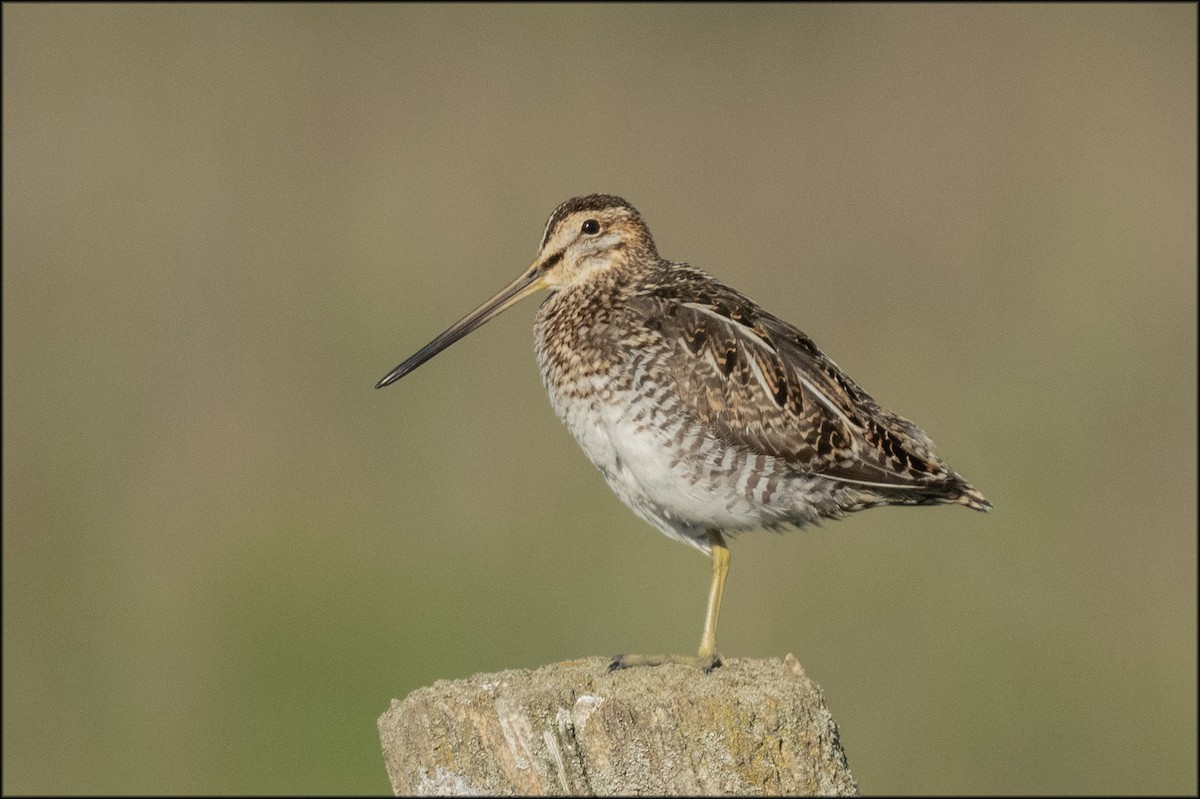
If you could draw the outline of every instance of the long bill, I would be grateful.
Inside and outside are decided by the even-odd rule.
[[[480,306],[450,327],[392,370],[376,384],[376,388],[383,388],[405,376],[451,345],[475,330],[523,298],[547,286],[540,263],[535,263],[527,271]]]

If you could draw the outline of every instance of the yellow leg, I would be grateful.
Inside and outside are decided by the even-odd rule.
[[[652,666],[670,663],[698,666],[706,673],[722,663],[716,652],[716,631],[730,558],[724,538],[717,529],[709,529],[707,535],[709,543],[712,567],[712,578],[704,627],[698,656],[662,655],[649,656],[641,655],[618,655],[609,665],[609,671],[636,666]]]
[[[701,659],[716,658],[716,631],[726,579],[728,573],[730,554],[723,537],[717,529],[710,529],[707,534],[711,550],[712,578],[704,629],[698,654]]]

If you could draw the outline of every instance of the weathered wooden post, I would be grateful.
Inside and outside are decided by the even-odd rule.
[[[781,660],[732,659],[708,675],[678,664],[606,672],[608,660],[597,658],[434,683],[394,702],[378,721],[386,766],[393,789],[399,795],[523,794],[528,795],[684,794],[771,795],[858,795],[835,725],[818,689],[791,654]]]

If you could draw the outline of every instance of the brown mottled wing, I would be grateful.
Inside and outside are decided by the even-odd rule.
[[[638,297],[630,305],[650,327],[657,327],[666,340],[660,365],[679,386],[679,400],[724,442],[783,459],[796,470],[861,484],[900,489],[926,489],[954,475],[930,452],[931,442],[914,424],[882,409],[854,383],[801,332],[721,284],[706,282],[701,293],[676,285],[658,295]]]

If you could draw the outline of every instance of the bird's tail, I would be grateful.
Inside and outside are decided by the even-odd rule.
[[[978,511],[985,512],[990,511],[993,506],[991,502],[964,480],[963,479],[959,495],[952,501]]]

